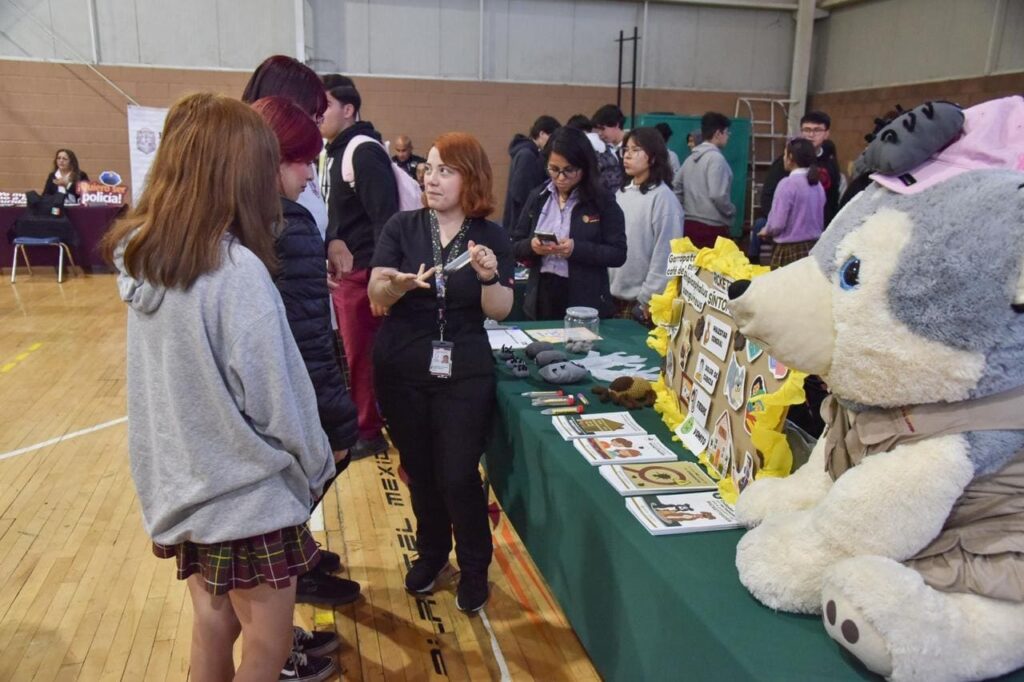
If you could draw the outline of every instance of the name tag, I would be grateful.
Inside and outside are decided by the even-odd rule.
[[[432,342],[432,353],[429,370],[432,376],[446,379],[451,377],[452,371],[452,355],[454,344],[450,342],[436,340]]]

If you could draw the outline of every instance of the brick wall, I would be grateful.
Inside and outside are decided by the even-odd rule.
[[[84,170],[94,177],[102,170],[115,170],[130,182],[125,99],[88,68],[78,65],[0,60],[0,190],[41,189],[57,147],[74,149]],[[431,140],[444,131],[463,130],[475,134],[486,148],[494,169],[496,198],[503,202],[509,161],[506,148],[514,132],[526,132],[535,117],[545,112],[564,120],[574,113],[592,114],[600,105],[615,101],[615,88],[596,87],[358,77],[357,84],[363,97],[363,114],[389,140],[403,133],[411,135],[417,152],[425,156]],[[239,97],[249,74],[238,72],[101,66],[101,72],[144,106],[167,106],[183,94],[207,89]],[[690,114],[716,110],[732,115],[737,94],[667,90],[646,90],[637,92],[637,112],[668,111]]]
[[[874,118],[882,115],[899,104],[908,109],[928,100],[941,99],[955,102],[966,107],[988,100],[1015,94],[1024,94],[1024,72],[1011,74],[876,88],[817,94],[810,98],[810,108],[824,110],[832,116],[832,128],[831,139],[836,143],[842,172],[847,173],[847,164],[856,158],[865,147],[864,135],[871,132],[874,127]]]

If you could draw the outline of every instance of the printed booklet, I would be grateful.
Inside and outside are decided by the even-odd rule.
[[[591,465],[597,466],[611,464],[638,464],[668,462],[675,462],[678,458],[677,454],[664,445],[655,435],[620,437],[609,438],[579,438],[573,440],[574,446]]]
[[[699,464],[689,461],[679,461],[667,463],[642,465],[624,465],[599,468],[601,475],[623,496],[680,493],[694,491],[712,491],[717,489],[717,483],[705,473]]]
[[[614,412],[610,413],[600,413],[589,415],[562,415],[552,417],[554,427],[563,438],[567,440],[578,438],[611,438],[619,436],[635,436],[648,435],[645,429],[640,426],[628,412]]]
[[[719,493],[715,491],[667,495],[647,495],[627,498],[626,507],[652,535],[664,535],[732,529],[742,527],[735,519],[734,509],[720,498]]]

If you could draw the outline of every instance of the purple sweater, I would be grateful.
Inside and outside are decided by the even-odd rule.
[[[776,243],[791,243],[818,239],[823,231],[824,211],[826,196],[821,183],[812,186],[807,183],[807,169],[796,169],[778,184],[766,225],[765,234],[773,237]]]

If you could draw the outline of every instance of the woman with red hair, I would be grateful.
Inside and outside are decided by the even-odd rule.
[[[285,96],[259,98],[252,106],[272,128],[278,141],[280,160],[277,176],[283,220],[274,229],[274,246],[279,268],[273,279],[283,302],[289,326],[303,359],[316,395],[320,422],[334,453],[335,477],[349,465],[349,450],[357,438],[357,416],[335,356],[324,246],[312,214],[296,201],[312,174],[311,160],[316,158],[323,146],[317,126],[306,113]],[[339,567],[325,564],[323,557],[317,567],[299,577],[297,583],[297,602],[338,605],[354,601],[360,594],[359,583],[327,574]],[[337,636],[332,633],[308,631],[295,627],[294,644],[300,655],[288,661],[295,668],[284,675],[295,673],[303,680],[303,675],[327,674],[335,668],[331,659],[309,654],[330,652],[338,646]],[[334,477],[323,488],[324,495]]]
[[[406,574],[405,587],[413,593],[429,593],[447,565],[454,533],[456,554],[461,574],[456,602],[459,609],[470,612],[481,610],[489,595],[487,573],[492,554],[486,497],[478,471],[495,405],[494,360],[483,324],[486,317],[502,321],[512,309],[514,259],[506,231],[486,218],[494,209],[491,166],[479,141],[466,133],[448,133],[436,139],[425,164],[425,209],[398,213],[384,225],[373,258],[368,294],[373,307],[390,311],[377,336],[373,354],[376,396],[407,475],[417,527],[418,558]]]

